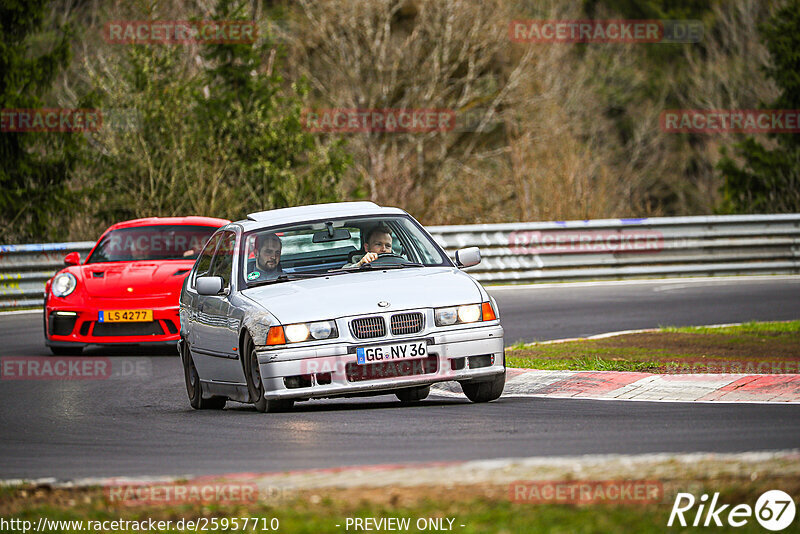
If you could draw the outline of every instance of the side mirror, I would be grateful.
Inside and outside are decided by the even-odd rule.
[[[460,249],[455,252],[456,265],[460,268],[464,268],[473,266],[479,264],[481,260],[481,255],[479,247],[470,247],[468,248]]]
[[[80,263],[80,256],[78,252],[70,252],[65,256],[64,260],[64,264],[68,266],[79,265]]]
[[[198,294],[206,296],[218,295],[222,290],[222,285],[223,281],[221,277],[217,276],[205,276],[196,279],[196,287]]]

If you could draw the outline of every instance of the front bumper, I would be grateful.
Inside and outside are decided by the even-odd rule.
[[[505,372],[503,327],[497,324],[429,333],[404,339],[392,339],[391,343],[426,340],[428,357],[424,363],[420,360],[403,360],[392,364],[400,372],[388,377],[363,375],[363,367],[356,363],[355,347],[359,346],[380,345],[375,342],[329,344],[315,347],[271,349],[263,348],[257,351],[259,365],[266,399],[305,399],[364,394],[372,392],[387,391],[448,381],[478,381],[490,379]]]
[[[53,347],[75,347],[91,345],[173,345],[179,337],[180,320],[177,306],[155,306],[135,302],[111,302],[99,307],[64,304],[60,306],[46,306],[44,319],[45,337],[45,345]],[[146,323],[98,323],[98,310],[131,309],[146,309],[153,309],[153,321]]]

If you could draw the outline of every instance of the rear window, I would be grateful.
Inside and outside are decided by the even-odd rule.
[[[118,229],[106,234],[86,261],[87,264],[106,262],[174,260],[180,259],[195,260],[205,244],[217,228],[206,226],[174,225],[155,225]]]

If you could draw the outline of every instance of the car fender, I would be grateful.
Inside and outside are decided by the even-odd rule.
[[[59,304],[74,303],[78,304],[83,303],[86,298],[84,277],[81,269],[74,266],[70,266],[61,269],[54,274],[45,284],[45,308],[55,304]],[[55,297],[51,292],[52,283],[56,276],[63,273],[71,273],[76,279],[77,286],[74,291],[66,297]]]
[[[497,310],[496,304],[493,299],[479,281],[469,274],[462,271],[459,273],[468,277],[475,285],[480,293],[482,302],[489,300],[492,302],[495,307],[495,310]]]
[[[278,324],[277,319],[270,313],[266,311],[254,310],[245,314],[240,325],[240,341],[242,341],[245,333],[249,335],[256,346],[265,346],[268,333],[271,326]]]

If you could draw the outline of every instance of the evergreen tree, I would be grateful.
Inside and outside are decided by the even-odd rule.
[[[41,241],[49,242],[64,237],[64,227],[53,222],[69,210],[72,196],[66,186],[69,175],[78,158],[79,148],[83,139],[80,133],[34,132],[15,132],[6,130],[0,132],[0,242]],[[17,109],[36,109],[44,107],[56,107],[50,102],[45,106],[45,101],[59,72],[68,65],[71,57],[69,44],[70,30],[68,26],[57,27],[55,44],[44,44],[36,39],[43,30],[47,2],[43,0],[0,0],[0,110],[6,110],[4,124],[10,124],[10,113]]]
[[[770,134],[773,147],[766,147],[751,137],[733,146],[740,163],[727,155],[727,151],[723,150],[723,159],[717,164],[723,175],[724,181],[722,188],[724,203],[721,211],[732,213],[775,213],[800,211],[800,134]],[[773,109],[800,110],[800,0],[790,0],[760,29],[773,62],[766,72],[781,89],[781,96],[769,107]]]
[[[99,221],[107,223],[134,217],[197,214],[239,219],[249,212],[301,204],[339,200],[338,184],[350,160],[338,142],[326,146],[302,127],[302,98],[306,92],[297,84],[286,84],[279,74],[275,46],[261,35],[255,42],[200,44],[200,55],[188,62],[186,48],[178,46],[131,45],[113,64],[112,74],[100,73],[94,81],[108,107],[136,111],[136,127],[125,131],[108,130],[92,136],[94,143],[90,176],[100,184],[96,211]],[[247,6],[221,0],[212,18],[221,21],[242,20],[249,23]]]
[[[303,99],[309,92],[303,80],[286,86],[277,65],[280,47],[267,35],[258,35],[255,43],[211,44],[204,47],[203,56],[207,66],[203,74],[204,97],[199,98],[195,117],[208,144],[207,157],[229,162],[228,177],[241,192],[240,201],[250,210],[262,210],[305,203],[329,202],[338,200],[337,186],[350,160],[343,150],[341,140],[326,147],[311,133],[305,130],[302,123]],[[228,0],[220,0],[216,10],[216,20],[247,20],[245,3]]]

